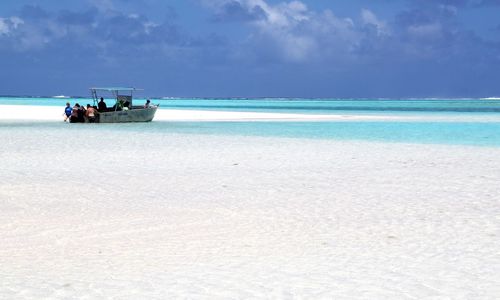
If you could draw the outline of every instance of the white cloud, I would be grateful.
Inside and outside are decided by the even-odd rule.
[[[0,35],[8,34],[10,30],[8,25],[5,20],[6,19],[0,18]]]
[[[376,27],[377,29],[377,34],[380,35],[385,35],[389,34],[389,31],[386,23],[378,19],[378,17],[371,11],[367,9],[362,9],[361,14],[361,18],[364,25],[372,25]]]
[[[304,2],[296,0],[271,3],[267,0],[201,0],[204,4],[218,14],[229,5],[237,5],[246,10],[249,14],[257,9],[263,11],[263,17],[243,21],[254,28],[248,41],[257,52],[260,47],[272,47],[279,56],[274,59],[295,62],[310,62],[316,60],[321,60],[326,57],[331,61],[341,61],[349,57],[360,44],[364,33],[362,27],[368,24],[374,26],[377,30],[377,36],[381,37],[389,34],[390,30],[386,22],[379,19],[374,13],[367,9],[361,10],[361,21],[357,24],[350,18],[337,17],[331,10],[315,11],[309,8]]]
[[[21,19],[15,16],[11,17],[10,18],[10,22],[11,20],[14,29],[17,29],[19,25],[25,24],[23,23],[25,22]]]
[[[6,35],[10,34],[13,30],[16,30],[19,26],[20,25],[24,24],[23,20],[15,16],[7,18],[0,18],[0,35]]]
[[[281,3],[275,6],[268,5],[263,1],[258,1],[263,3],[259,5],[267,14],[268,18],[262,22],[269,26],[275,26],[286,27],[295,26],[298,22],[302,22],[306,21],[310,19],[310,13],[306,5],[299,1],[294,1],[287,3]]]
[[[148,22],[143,23],[144,28],[144,32],[147,34],[150,34],[151,33],[151,29],[153,29],[157,27],[158,27],[159,23],[158,25],[157,23],[148,21]]]
[[[269,4],[264,0],[211,0],[213,1],[202,0],[202,2],[217,13],[224,9],[226,5],[236,3],[250,14],[255,11],[258,10],[263,12],[263,17],[245,21],[255,28],[255,30],[250,39],[250,43],[255,45],[265,43],[278,50],[281,54],[283,60],[298,62],[305,60],[317,47],[316,38],[305,31],[301,32],[300,26],[305,25],[311,20],[312,15],[307,6],[301,1],[282,2],[274,5]]]
[[[352,19],[348,18],[338,18],[330,9],[319,13],[311,10],[304,4],[299,1],[294,1],[287,3],[281,3],[274,6],[266,5],[266,12],[270,18],[258,21],[256,25],[259,34],[270,36],[282,53],[284,61],[303,62],[308,62],[316,60],[323,56],[335,57],[339,58],[346,55],[359,40],[359,34]]]
[[[311,17],[306,5],[301,2],[297,1],[286,3],[281,3],[274,6],[268,5],[265,1],[259,0],[247,0],[246,5],[250,7],[257,4],[266,14],[267,18],[260,20],[254,22],[259,34],[268,36],[270,41],[274,41],[278,47],[282,52],[284,60],[299,62],[305,60],[317,46],[314,37],[297,31],[297,26],[302,23],[307,22]]]

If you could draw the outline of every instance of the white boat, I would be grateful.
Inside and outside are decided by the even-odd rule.
[[[100,96],[98,96],[98,92],[111,93],[115,101],[114,105],[105,109],[99,109],[96,119],[96,123],[113,123],[136,122],[148,122],[152,121],[159,105],[133,105],[133,93],[143,89],[139,89],[127,87],[114,87],[96,88],[90,88],[94,102],[94,107],[98,107]]]

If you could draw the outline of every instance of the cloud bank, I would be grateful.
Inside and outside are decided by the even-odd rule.
[[[227,0],[200,0],[195,2],[204,18],[196,22],[188,20],[173,7],[166,9],[164,18],[155,18],[141,11],[141,2],[113,1],[96,2],[83,10],[64,9],[53,11],[40,6],[23,6],[14,14],[0,16],[0,62],[6,65],[11,77],[4,75],[3,79],[14,84],[22,78],[31,79],[49,70],[50,76],[45,76],[48,87],[69,76],[73,80],[118,82],[131,81],[153,86],[155,92],[202,96],[363,96],[478,95],[482,93],[495,93],[497,89],[491,77],[500,65],[500,36],[496,39],[484,39],[460,19],[460,12],[487,6],[498,10],[500,1],[487,0],[409,1],[405,8],[387,18],[381,17],[372,7],[360,7],[357,14],[349,16],[338,16],[334,8],[316,9],[305,1]],[[118,9],[125,3],[136,10],[131,12]],[[159,3],[152,0],[142,3],[152,8]],[[67,83],[70,88],[75,89],[77,84]]]

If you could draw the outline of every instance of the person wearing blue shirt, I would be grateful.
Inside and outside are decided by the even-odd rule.
[[[66,105],[64,113],[64,122],[65,122],[69,119],[70,115],[71,117],[72,109],[69,102],[67,103],[66,104]]]

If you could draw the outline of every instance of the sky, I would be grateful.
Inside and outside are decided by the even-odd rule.
[[[95,86],[130,86],[144,88],[147,96],[198,97],[318,97],[322,98],[485,97],[500,96],[500,0],[293,0],[87,0],[73,1],[51,0],[1,0],[0,5],[0,95],[60,95],[89,96],[88,88]]]

